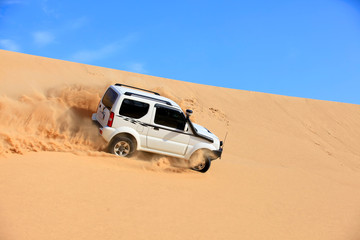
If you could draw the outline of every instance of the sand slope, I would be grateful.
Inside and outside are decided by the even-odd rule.
[[[313,100],[207,86],[34,56],[0,50],[0,239],[327,239],[360,240],[360,105]],[[184,108],[194,109],[193,119],[198,123],[205,126],[222,138],[228,133],[223,158],[213,162],[209,173],[201,174],[185,169],[173,167],[179,162],[156,155],[141,154],[132,159],[117,158],[102,151],[104,146],[89,118],[105,89],[114,82],[125,83],[158,91],[163,95],[172,98]]]

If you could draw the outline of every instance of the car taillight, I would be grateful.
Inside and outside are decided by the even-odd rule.
[[[110,114],[107,125],[108,127],[112,127],[113,122],[114,118],[114,112],[110,112]]]

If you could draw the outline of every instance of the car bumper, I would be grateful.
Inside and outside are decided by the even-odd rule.
[[[104,127],[99,123],[94,115],[94,113],[92,117],[93,123],[93,124],[97,126],[99,130],[99,134],[108,142],[110,141],[112,136],[114,132],[114,129],[112,128],[110,128],[106,126]]]
[[[221,147],[219,150],[213,150],[212,153],[211,160],[217,160],[215,159],[221,158],[223,150]]]

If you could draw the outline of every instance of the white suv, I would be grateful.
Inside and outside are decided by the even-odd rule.
[[[189,118],[192,113],[192,110],[186,110],[186,116],[179,106],[173,101],[155,92],[122,84],[116,84],[110,86],[105,93],[100,102],[96,113],[92,114],[92,120],[99,125],[99,131],[103,138],[109,143],[108,147],[110,152],[117,155],[128,157],[137,150],[150,152],[179,158],[186,159],[193,163],[191,168],[200,172],[205,172],[210,168],[211,161],[221,157],[222,151],[222,141],[219,141],[218,137],[202,126],[192,123]]]

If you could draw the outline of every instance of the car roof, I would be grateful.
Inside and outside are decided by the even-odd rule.
[[[171,106],[175,108],[181,109],[179,105],[172,100],[165,97],[144,91],[134,89],[122,86],[120,86],[112,85],[113,88],[117,90],[121,94],[130,96],[142,98],[142,97],[150,101],[154,101],[159,103],[163,103],[164,105]]]

